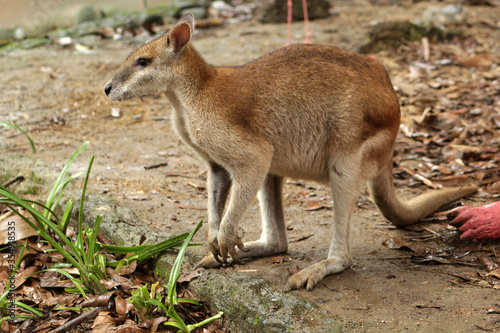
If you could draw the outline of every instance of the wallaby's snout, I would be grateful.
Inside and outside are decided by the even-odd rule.
[[[110,93],[112,89],[112,85],[110,80],[105,86],[104,89],[105,94],[109,97]]]
[[[124,99],[123,93],[119,87],[120,85],[119,83],[118,86],[114,80],[115,77],[112,77],[104,86],[104,92],[108,98],[112,101],[120,101]]]
[[[116,85],[116,81],[114,85],[113,82],[114,77],[113,77],[106,83],[104,87],[104,91],[108,98],[112,101],[120,101],[126,99],[122,88],[120,88],[120,84]]]

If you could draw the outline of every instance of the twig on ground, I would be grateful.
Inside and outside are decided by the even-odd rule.
[[[24,176],[20,175],[13,178],[2,184],[3,187],[7,187],[13,184],[14,183],[23,181],[25,179]]]

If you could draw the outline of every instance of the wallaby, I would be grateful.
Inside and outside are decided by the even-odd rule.
[[[377,205],[387,219],[399,226],[415,223],[445,204],[476,191],[475,185],[431,191],[405,203],[396,195],[392,180],[392,161],[394,145],[400,122],[400,107],[388,74],[378,61],[366,56],[331,46],[317,45],[292,45],[274,51],[244,65],[233,67],[215,67],[208,65],[190,42],[195,24],[193,16],[189,14],[182,18],[165,34],[143,45],[130,55],[104,89],[111,100],[118,101],[151,94],[165,93],[174,108],[173,117],[174,128],[182,140],[196,151],[208,164],[208,211],[209,227],[208,246],[211,253],[200,262],[201,267],[214,267],[227,262],[230,256],[233,262],[241,258],[267,256],[288,251],[282,203],[283,176],[329,183],[333,192],[334,212],[333,237],[327,258],[291,276],[283,290],[287,291],[305,286],[309,290],[327,275],[341,272],[351,266],[349,230],[355,203],[366,180]],[[262,233],[259,240],[243,243],[238,235],[238,221],[257,193],[260,202],[262,218]]]

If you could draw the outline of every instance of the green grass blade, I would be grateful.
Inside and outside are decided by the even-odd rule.
[[[69,168],[79,154],[90,145],[90,142],[86,142],[78,149],[73,154],[67,162],[60,173],[47,199],[46,204],[47,207],[50,207],[54,198],[57,193],[57,191]],[[44,211],[43,215],[46,216],[47,212]]]
[[[132,255],[117,262],[115,266],[114,262],[109,262],[106,264],[110,267],[115,267],[115,271],[117,272],[123,267],[134,261],[135,261],[140,257],[136,254]]]
[[[104,279],[104,274],[101,268],[96,265],[92,265],[91,264],[90,269],[93,273],[95,275],[99,278],[97,279]]]
[[[96,242],[101,246],[109,252],[117,254],[140,253],[138,252],[144,251],[155,246],[163,246],[167,246],[167,244],[163,245],[163,242],[167,243],[171,242],[171,238],[162,242],[155,244],[144,245],[132,246],[120,246]],[[190,234],[186,233],[174,237],[178,237],[181,239],[177,242],[177,238],[175,239],[175,243],[170,245],[166,248],[174,248],[182,246],[184,239]],[[204,243],[191,243],[187,246],[199,246],[204,245]]]
[[[183,233],[185,234],[178,235],[156,244],[151,247],[136,253],[139,255],[139,261],[144,260],[152,256],[174,247],[180,244],[184,241],[189,237],[189,233]]]
[[[78,288],[64,288],[64,290],[68,293],[81,293],[81,290]],[[88,292],[89,290],[88,288],[84,287],[82,288],[84,292]]]
[[[98,215],[94,224],[93,228],[87,230],[90,230],[90,235],[87,235],[88,241],[88,262],[93,265],[94,265],[95,261],[95,256],[97,252],[99,252],[100,248],[98,244],[96,244],[96,242],[97,236],[102,219],[102,215]]]
[[[59,224],[60,228],[63,233],[66,233],[67,228],[69,224],[74,205],[74,199],[72,198],[68,200],[65,211],[61,220]]]
[[[52,264],[51,268],[68,268],[68,269],[72,267],[74,267],[69,263],[54,263],[56,264]],[[37,274],[36,272],[35,274]]]
[[[57,195],[57,197],[53,200],[52,204],[51,209],[54,210],[61,198],[67,186],[72,180],[86,174],[83,172],[79,172],[63,180],[56,191]]]
[[[198,328],[200,328],[222,317],[224,313],[221,310],[219,313],[198,323],[190,325],[187,326],[190,332]]]
[[[5,316],[1,318],[0,319],[0,326],[3,322],[4,321],[16,318],[21,319],[36,319],[35,317],[27,316],[15,316],[12,318],[9,316]]]
[[[7,126],[11,127],[17,130],[18,130],[24,134],[30,143],[31,146],[34,153],[36,153],[34,142],[32,140],[28,135],[26,132],[16,125],[10,123],[0,122],[0,125]]]
[[[114,249],[115,250],[120,252],[114,252],[115,253],[133,253],[133,248],[142,248],[144,249],[127,258],[125,258],[117,262],[107,262],[107,266],[114,267],[118,270],[125,265],[126,265],[134,260],[140,262],[149,258],[155,255],[163,252],[168,249],[175,247],[179,245],[188,237],[189,233],[185,233],[178,236],[175,236],[157,244],[141,246],[133,247],[119,247],[111,246],[100,243],[105,248],[112,253]],[[131,251],[131,252],[125,252],[122,250]]]
[[[61,269],[55,268],[51,268],[47,269],[39,271],[39,273],[49,271],[53,271],[63,275],[69,279],[75,286],[84,298],[87,299],[87,296],[82,286],[83,283],[84,285],[84,282],[80,280],[75,278],[71,275],[65,271]]]
[[[198,306],[200,305],[200,303],[199,301],[195,299],[185,298],[177,298],[177,302],[180,303],[188,303]]]
[[[172,326],[177,328],[184,332],[189,333],[190,331],[188,327],[181,321],[181,323],[177,322],[168,321],[164,322],[165,325]]]
[[[97,253],[96,255],[96,259],[95,261],[97,266],[103,273],[104,279],[108,279],[106,271],[106,257],[105,255],[101,253]]]
[[[194,235],[202,226],[203,220],[201,220],[195,228],[184,241],[183,245],[180,249],[171,271],[169,279],[168,290],[168,298],[171,307],[177,304],[176,300],[176,285],[178,278],[180,275],[180,270],[183,259],[188,245]]]
[[[161,302],[155,299],[150,299],[148,300],[147,300],[143,303],[147,303],[155,305],[156,307],[161,309],[165,311],[166,314],[168,310],[164,303]]]
[[[174,307],[171,303],[169,309],[167,312],[167,316],[173,319],[177,325],[171,325],[179,328],[184,332],[190,332],[189,328],[187,326],[182,319],[177,313]],[[174,322],[168,321],[163,324],[173,323]]]
[[[176,289],[177,281],[180,275],[180,270],[181,266],[187,247],[195,233],[201,228],[203,221],[202,219],[195,228],[184,241],[183,245],[180,249],[170,273],[168,288],[168,293],[167,298],[169,303],[169,307],[166,315],[173,319],[178,324],[170,324],[173,322],[166,322],[165,324],[174,326],[180,329],[185,332],[190,332],[190,330],[176,311],[174,306],[178,304]]]
[[[15,301],[14,304],[34,314],[38,317],[42,317],[43,315],[44,314],[34,308],[21,302]]]
[[[117,254],[122,254],[135,253],[144,250],[153,246],[154,244],[149,245],[131,246],[121,246],[106,244],[100,242],[96,242],[104,248],[109,252]]]
[[[94,159],[94,155],[92,155],[89,164],[83,186],[81,198],[80,203],[80,208],[78,218],[78,228],[77,247],[81,248],[82,249],[84,248],[83,235],[83,210],[87,186],[90,173]]]

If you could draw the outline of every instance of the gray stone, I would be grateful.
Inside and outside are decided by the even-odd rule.
[[[58,176],[59,172],[54,169],[43,162],[27,156],[23,156],[11,153],[2,153],[0,156],[0,184],[1,184],[17,176],[24,176],[25,180],[21,182],[12,185],[8,188],[19,195],[32,195],[30,194],[40,195],[44,197],[49,193]]]
[[[431,6],[427,7],[423,14],[422,19],[423,23],[428,24],[437,25],[441,26],[456,25],[464,24],[466,21],[467,13],[465,8],[461,5],[454,5],[452,4],[444,7],[438,6]]]
[[[181,17],[189,13],[192,13],[194,16],[196,20],[202,19],[206,19],[208,14],[207,9],[206,7],[194,7],[190,8],[184,9],[180,11],[180,15]]]
[[[104,15],[103,11],[94,7],[90,6],[85,6],[87,7],[84,7],[79,10],[78,11],[76,15],[77,17],[77,22],[80,23],[91,21],[95,21],[100,19],[104,17]]]
[[[16,27],[18,28],[0,28],[0,45],[2,45],[16,40],[20,40],[24,39],[25,36],[24,29],[20,27]]]

